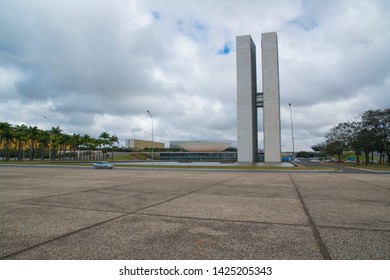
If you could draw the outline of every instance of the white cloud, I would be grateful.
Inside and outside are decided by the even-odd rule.
[[[0,92],[1,96],[10,98],[12,95],[16,90],[16,85],[23,80],[23,75],[17,69],[1,67],[1,64],[0,66]]]
[[[43,114],[47,115],[66,132],[97,136],[104,131],[117,135],[123,144],[125,138],[149,138],[151,133],[150,119],[145,110],[150,110],[154,115],[155,135],[157,141],[209,139],[208,140],[236,140],[236,100],[235,35],[251,34],[257,46],[259,92],[261,89],[261,68],[260,41],[262,32],[278,31],[281,86],[282,141],[290,141],[290,119],[288,103],[293,103],[295,137],[307,146],[316,144],[332,125],[362,113],[367,109],[389,108],[390,54],[387,49],[390,42],[390,4],[386,1],[286,1],[282,0],[274,1],[190,1],[172,0],[167,1],[145,0],[141,1],[101,0],[56,2],[45,0],[30,1],[4,0],[0,12],[0,95],[9,109],[0,111],[0,120],[16,124],[22,123],[46,126]]]

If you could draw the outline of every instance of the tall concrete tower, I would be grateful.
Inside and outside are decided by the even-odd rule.
[[[267,163],[277,163],[281,162],[280,112],[279,72],[278,63],[278,55],[277,34],[273,32],[271,33],[263,33],[261,42],[262,52],[262,70],[263,92],[257,94],[256,77],[256,47],[249,35],[243,36],[237,36],[236,40],[237,52],[237,133],[238,163],[256,163],[258,142],[257,131],[257,108],[264,108],[263,112],[264,142],[264,161]]]
[[[263,94],[264,101],[263,110],[264,144],[264,158],[265,162],[281,162],[281,137],[280,133],[281,129],[280,120],[280,102],[279,79],[278,47],[277,35],[274,31],[273,33],[263,33],[261,42],[262,54],[262,72]]]
[[[237,130],[238,140],[237,138],[238,152],[238,163],[244,163],[255,162],[256,160],[258,147],[257,124],[257,117],[256,96],[257,92],[256,71],[256,47],[249,34],[245,36],[238,36],[236,40],[237,58],[237,114],[238,121]]]

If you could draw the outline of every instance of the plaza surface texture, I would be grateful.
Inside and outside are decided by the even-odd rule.
[[[390,174],[353,174],[326,172],[322,173],[205,171],[115,169],[111,170],[97,170],[82,168],[0,167],[0,259],[150,259],[302,259],[390,259]]]

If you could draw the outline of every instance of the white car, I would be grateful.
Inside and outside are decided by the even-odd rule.
[[[93,167],[96,169],[113,169],[113,164],[109,163],[106,161],[101,161],[94,163]]]
[[[311,163],[317,163],[321,162],[317,159],[312,159],[308,161]]]

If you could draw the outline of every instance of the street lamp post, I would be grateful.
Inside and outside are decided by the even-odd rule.
[[[149,110],[145,111],[150,115],[152,123],[152,157],[151,155],[152,166],[152,168],[154,164],[153,161],[153,148],[154,144],[153,133],[153,117]]]
[[[52,141],[52,135],[51,131],[52,129],[52,125],[51,121],[48,117],[44,116],[42,117],[48,120],[50,124],[49,137],[49,166],[51,163],[51,157]]]
[[[289,104],[290,110],[291,125],[292,141],[292,150],[293,148],[292,155],[292,161],[295,153],[294,140],[293,122],[292,111],[292,107],[290,102]]]

